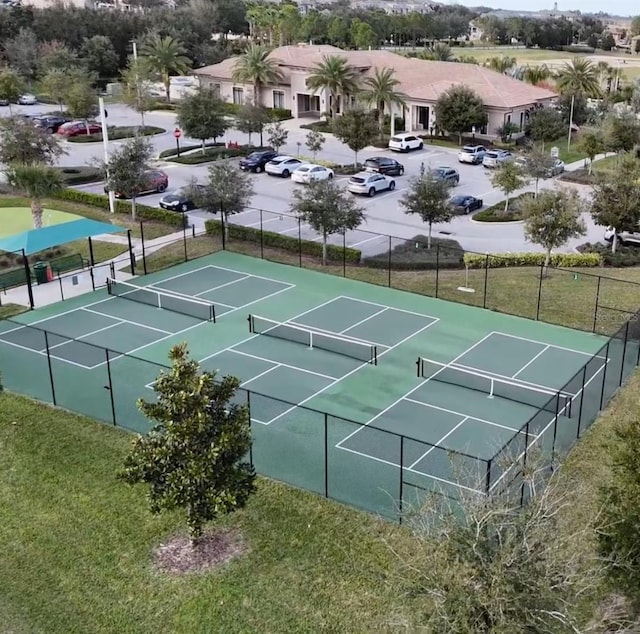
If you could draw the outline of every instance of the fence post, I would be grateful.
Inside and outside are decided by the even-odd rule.
[[[103,386],[105,387],[103,388],[109,392],[113,425],[116,426],[116,415],[112,380],[110,364],[109,350],[105,348],[106,362],[107,373],[108,381],[108,385]]]
[[[60,290],[61,299],[63,302],[65,298],[64,297],[63,284],[62,277],[58,277],[58,279]]]
[[[96,290],[95,281],[94,270],[92,266],[89,270],[89,273],[92,286],[92,290],[94,291]]]
[[[226,251],[226,227],[225,216],[223,208],[223,204],[221,201],[220,206],[221,226],[222,234],[221,232],[222,240],[222,249]]]
[[[127,232],[130,260],[130,266],[132,275],[136,275],[135,268],[135,257],[134,250],[132,245],[131,236],[131,232],[130,228]]]
[[[436,268],[435,291],[435,297],[438,298],[439,290],[439,257],[439,253],[440,247],[439,249],[439,244],[436,244]]]
[[[263,228],[263,210],[259,208],[260,226],[260,255],[261,259],[264,259],[264,249]]]
[[[48,333],[45,329],[44,334],[47,359],[49,375],[51,388],[52,398],[52,402],[54,406],[57,405],[55,390],[53,370],[52,367],[50,352],[48,337]]]
[[[604,401],[604,396],[607,374],[608,363],[607,360],[609,359],[609,355],[610,339],[607,343],[605,353],[605,361],[603,373],[602,388],[601,392],[600,405],[599,409],[602,410],[603,405]]]
[[[595,301],[594,314],[592,332],[596,332],[598,315],[599,303],[600,287],[602,278],[599,275],[598,277]]]
[[[25,250],[25,248],[21,249],[22,254],[23,266],[25,271],[25,275],[27,284],[28,300],[29,298],[30,309],[34,309],[35,305],[34,301],[33,290],[31,279],[31,274],[29,265]]]
[[[577,434],[576,438],[579,439],[581,434],[581,421],[582,415],[583,403],[585,396],[586,379],[587,367],[588,363],[584,365],[583,370],[582,387],[580,393],[581,394],[579,410],[578,411],[578,415]]]
[[[325,411],[324,416],[324,478],[325,498],[329,498],[328,487],[328,415]]]
[[[404,454],[404,435],[400,435],[400,449],[399,472],[399,523],[402,524],[403,502],[403,476]]]
[[[393,236],[389,235],[388,262],[388,287],[391,288],[392,278],[392,237]]]
[[[302,248],[301,227],[301,219],[302,218],[298,217],[298,245],[299,263],[299,267],[302,268]]]
[[[625,322],[624,333],[623,350],[620,371],[620,374],[618,384],[619,388],[622,384],[624,379],[624,368],[627,349],[628,339],[629,322],[628,320]]]
[[[541,304],[542,287],[544,272],[544,262],[540,267],[539,284],[536,311],[536,315],[535,319],[539,321]]]
[[[187,236],[187,226],[186,221],[183,225],[183,234],[184,256],[184,261],[188,263],[188,257]]]
[[[346,232],[343,232],[343,277],[346,278]]]
[[[247,398],[247,407],[249,414],[249,425],[251,438],[251,442],[249,450],[249,458],[251,467],[255,466],[254,465],[253,456],[253,435],[252,420],[251,411],[250,394],[251,394],[250,390],[246,390]]]
[[[146,276],[148,272],[147,270],[146,255],[146,249],[144,231],[142,222],[140,222],[141,245],[142,250],[143,270]]]
[[[490,493],[491,481],[491,470],[493,458],[491,458],[486,461],[487,469],[485,479],[485,492],[487,495]]]
[[[484,279],[483,302],[483,308],[486,309],[487,301],[488,279],[489,261],[489,254],[487,253],[485,257],[485,272]]]

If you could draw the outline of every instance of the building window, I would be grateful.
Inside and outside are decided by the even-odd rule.
[[[244,89],[235,87],[233,89],[232,96],[233,104],[243,105],[244,103]]]
[[[273,107],[279,109],[285,109],[285,95],[283,91],[273,90]]]
[[[211,88],[212,88],[213,93],[219,98],[221,97],[221,84],[219,83],[214,83]]]

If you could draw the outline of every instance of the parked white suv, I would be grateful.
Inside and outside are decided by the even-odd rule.
[[[391,137],[388,143],[388,147],[390,150],[402,152],[408,152],[411,150],[424,148],[422,139],[414,134],[405,132],[403,133],[399,133]]]
[[[481,164],[488,150],[484,146],[478,145],[477,146],[465,145],[458,154],[458,161],[461,163]]]
[[[612,243],[615,234],[617,233],[617,244],[621,245],[628,244],[632,244],[640,247],[640,232],[633,232],[625,231],[617,232],[612,226],[608,226],[605,232],[604,239],[607,243]]]

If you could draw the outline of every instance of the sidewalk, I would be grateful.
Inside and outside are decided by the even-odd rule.
[[[585,158],[571,163],[565,164],[565,171],[574,171],[579,169],[588,168],[588,159]],[[599,154],[594,157],[594,162],[601,160],[605,158],[609,158],[616,155],[612,152],[610,153]]]

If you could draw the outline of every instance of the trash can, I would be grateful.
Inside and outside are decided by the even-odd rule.
[[[33,267],[35,277],[38,284],[42,284],[48,282],[48,277],[47,273],[48,271],[48,267],[47,263],[43,262],[37,262]]]

